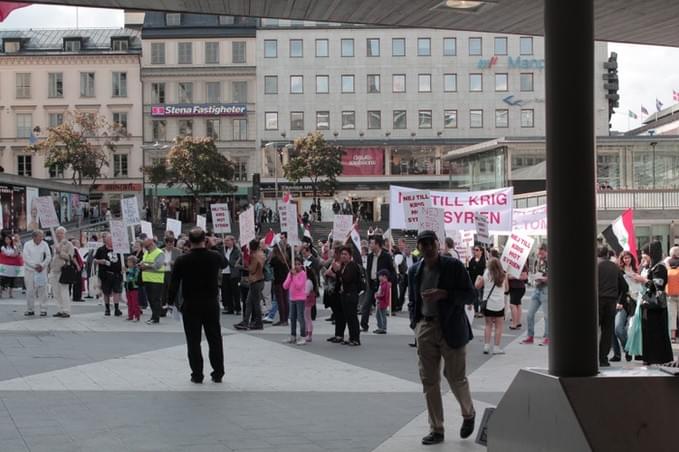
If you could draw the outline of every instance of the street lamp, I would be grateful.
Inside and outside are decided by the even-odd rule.
[[[654,141],[650,143],[650,144],[652,148],[652,188],[655,189],[656,187],[656,146],[658,143]]]
[[[275,213],[278,214],[278,161],[280,158],[280,154],[277,142],[270,142],[265,144],[265,149],[270,149],[274,151],[274,195]],[[290,146],[289,143],[285,143],[286,148]],[[281,135],[284,136],[284,133]]]
[[[147,164],[146,155],[146,150],[156,151],[160,150],[163,151],[167,150],[170,146],[166,144],[162,145],[157,141],[152,145],[142,145],[142,175],[143,181],[142,185],[143,197],[143,202],[146,203],[146,162]],[[156,219],[155,198],[157,198],[157,184],[156,189],[155,197],[152,197],[151,203],[152,223]]]

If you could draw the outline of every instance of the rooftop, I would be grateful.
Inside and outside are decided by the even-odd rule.
[[[21,40],[22,44],[21,51],[12,53],[30,53],[51,52],[64,52],[64,39],[75,38],[81,38],[81,52],[93,52],[112,51],[112,38],[129,38],[129,51],[135,52],[141,50],[141,35],[137,30],[122,28],[97,28],[81,29],[38,29],[16,30],[0,30],[0,39],[3,43],[9,41]]]

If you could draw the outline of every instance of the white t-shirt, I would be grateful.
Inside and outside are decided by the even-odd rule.
[[[487,300],[486,307],[490,311],[500,311],[505,308],[504,293],[504,289],[502,285],[496,286],[494,288],[494,282],[491,277],[489,270],[487,269],[483,272],[484,290],[484,300]]]

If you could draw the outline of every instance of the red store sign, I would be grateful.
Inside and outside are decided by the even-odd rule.
[[[344,148],[345,153],[342,158],[343,171],[342,175],[347,176],[373,176],[384,175],[384,164],[385,154],[383,148]]]

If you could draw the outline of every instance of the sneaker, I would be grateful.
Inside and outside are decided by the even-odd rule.
[[[444,433],[432,432],[422,438],[422,444],[425,445],[432,445],[442,443],[444,440]]]
[[[494,355],[504,355],[505,353],[505,352],[502,348],[498,347],[494,349],[493,352]]]
[[[304,345],[307,343],[306,339],[304,337],[300,337],[296,342],[295,344],[299,346]]]
[[[534,338],[533,336],[529,336],[527,337],[519,343],[523,344],[530,345],[534,344]]]
[[[468,438],[473,433],[475,425],[475,416],[470,417],[472,418],[465,418],[463,421],[460,431],[460,437],[463,439]]]
[[[538,344],[541,346],[548,346],[550,343],[550,339],[546,337],[545,337],[542,342],[542,343]]]
[[[490,344],[485,343],[483,349],[483,354],[487,354],[486,355],[490,353]]]
[[[284,340],[283,343],[294,344],[296,341],[296,337],[294,336],[290,336]]]
[[[24,316],[34,316],[35,314],[35,312],[33,311],[25,311],[24,314]]]
[[[273,319],[267,318],[265,318],[263,319],[262,320],[263,323],[271,324],[273,323]]]
[[[145,322],[147,325],[158,324],[159,322],[159,320],[150,319]]]

